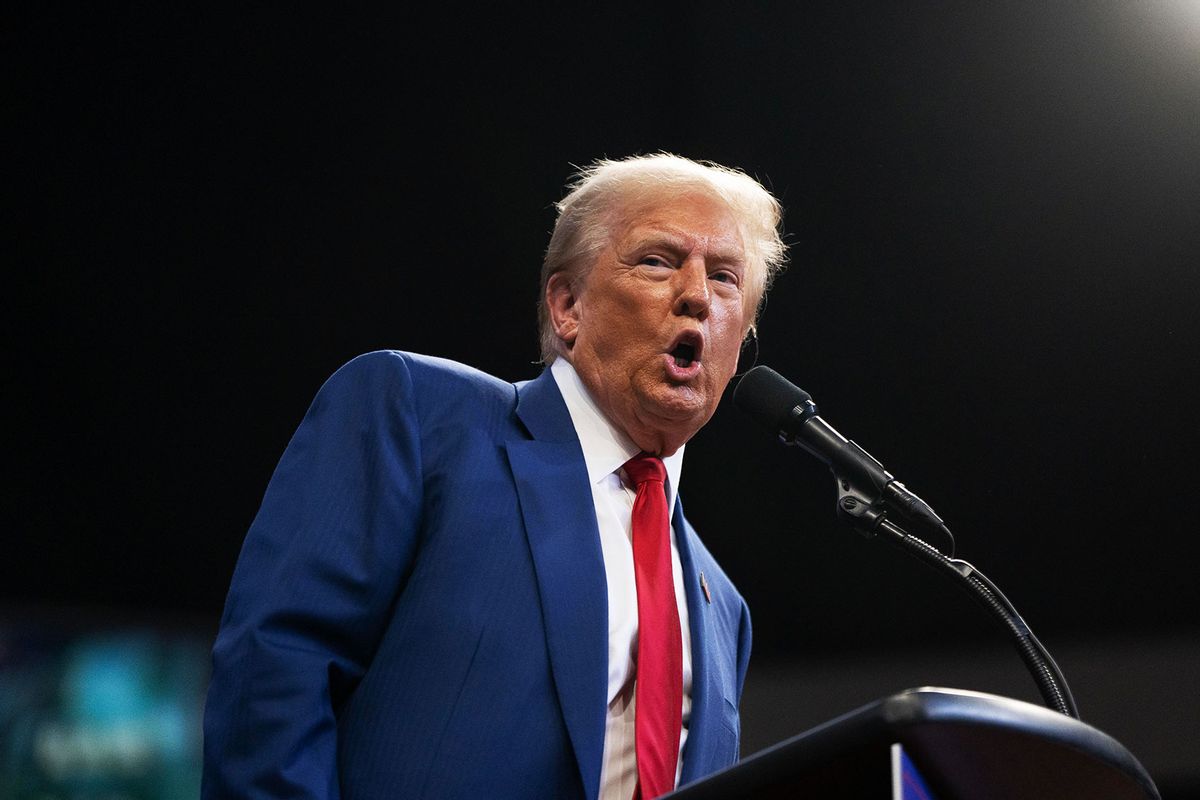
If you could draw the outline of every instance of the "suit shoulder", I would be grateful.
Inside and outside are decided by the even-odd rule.
[[[428,435],[459,436],[465,428],[487,431],[490,435],[507,428],[511,423],[517,403],[517,389],[514,385],[472,367],[447,359],[395,350],[382,350],[363,354],[347,362],[328,379],[318,396],[337,406],[351,408],[347,413],[368,415],[375,419],[393,418],[396,412],[417,420]]]
[[[350,383],[362,385],[386,385],[402,387],[420,395],[438,396],[447,393],[459,398],[466,394],[480,401],[492,400],[505,401],[515,397],[514,385],[473,367],[448,359],[398,350],[377,350],[360,355],[347,362],[334,373],[327,383]]]

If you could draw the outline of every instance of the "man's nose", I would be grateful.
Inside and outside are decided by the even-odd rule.
[[[678,285],[674,311],[677,315],[691,316],[701,320],[708,316],[711,301],[706,266],[702,258],[692,256],[675,272]]]

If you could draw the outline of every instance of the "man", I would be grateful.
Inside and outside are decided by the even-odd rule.
[[[746,605],[688,524],[676,497],[684,443],[710,418],[730,378],[771,276],[782,262],[778,203],[746,174],[665,154],[596,164],[584,171],[562,202],[542,271],[541,336],[546,370],[534,381],[513,385],[452,362],[398,352],[371,353],[346,364],[322,388],[276,469],[239,559],[216,644],[205,724],[205,797],[650,798],[734,763],[738,754],[738,705],[749,655],[750,627]]]

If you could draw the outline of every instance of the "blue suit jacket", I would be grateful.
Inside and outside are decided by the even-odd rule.
[[[564,402],[548,369],[538,379],[515,386],[453,362],[391,351],[361,355],[325,383],[280,461],[240,555],[213,654],[214,667],[205,716],[204,797],[519,798],[597,798],[607,699],[607,588],[593,505],[581,449]],[[738,755],[738,704],[751,645],[747,607],[676,506],[674,520],[690,616],[693,669],[692,711],[681,782],[689,782],[733,763]],[[700,589],[701,573],[710,591],[711,603]]]

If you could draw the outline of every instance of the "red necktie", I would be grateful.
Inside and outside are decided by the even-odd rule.
[[[632,511],[632,534],[638,614],[638,645],[635,711],[635,737],[638,783],[634,798],[648,800],[670,792],[674,787],[682,718],[682,648],[680,624],[674,589],[669,531],[669,518],[664,485],[666,469],[659,458],[642,453],[625,464],[626,475],[638,488]]]

